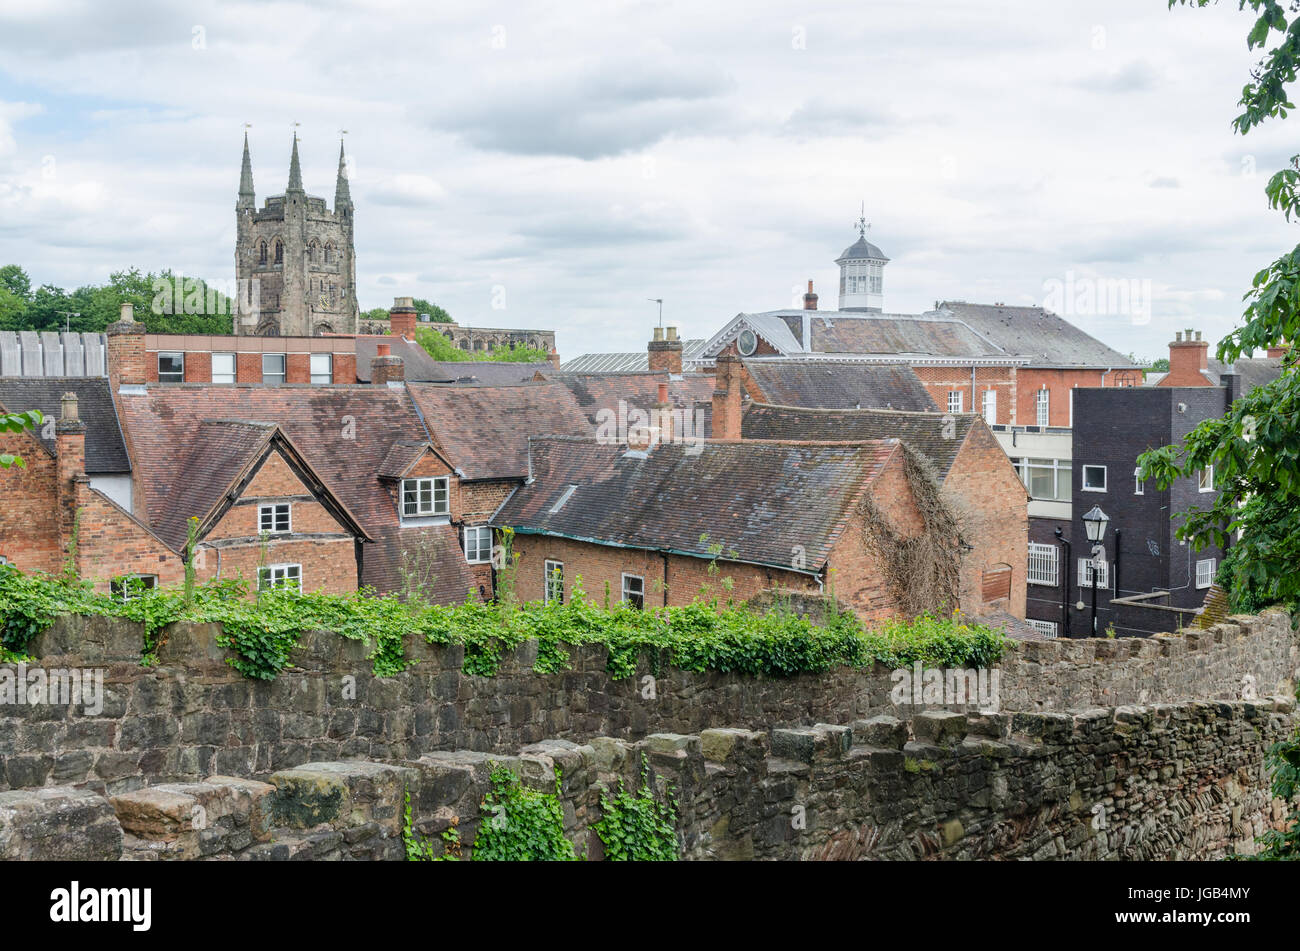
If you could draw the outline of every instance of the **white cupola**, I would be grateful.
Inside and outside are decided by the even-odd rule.
[[[889,260],[878,247],[868,241],[865,236],[870,227],[863,213],[858,222],[859,239],[836,259],[840,272],[839,310],[881,312],[883,308],[883,267]]]

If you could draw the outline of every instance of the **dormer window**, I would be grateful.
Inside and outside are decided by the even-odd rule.
[[[413,518],[449,515],[449,476],[440,477],[404,479],[401,484],[401,511],[403,518]]]

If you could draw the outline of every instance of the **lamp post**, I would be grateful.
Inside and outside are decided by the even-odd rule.
[[[1110,518],[1095,504],[1094,507],[1082,516],[1087,537],[1092,546],[1092,636],[1097,637],[1097,596],[1099,565],[1099,557],[1103,550],[1101,543]]]

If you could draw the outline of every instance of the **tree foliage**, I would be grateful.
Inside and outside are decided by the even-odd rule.
[[[1241,535],[1218,575],[1236,606],[1300,602],[1300,443],[1300,384],[1294,351],[1288,351],[1280,377],[1237,400],[1223,417],[1199,424],[1179,446],[1163,446],[1140,456],[1141,478],[1154,477],[1161,487],[1211,467],[1218,496],[1208,508],[1192,508],[1177,533],[1198,549],[1210,544],[1225,546],[1233,532]],[[1294,82],[1300,59],[1300,21],[1275,0],[1240,0],[1240,6],[1257,14],[1247,39],[1249,49],[1269,48],[1253,71],[1240,100],[1243,112],[1232,121],[1237,132],[1244,135],[1269,118],[1283,119],[1292,108],[1286,88]],[[1300,244],[1258,272],[1245,298],[1243,322],[1218,344],[1217,358],[1226,364],[1257,351],[1300,339]],[[1300,213],[1300,156],[1294,156],[1289,167],[1274,174],[1265,189],[1269,207],[1283,212],[1287,220]],[[1209,0],[1171,0],[1170,5],[1208,6]]]
[[[0,412],[0,432],[20,432],[26,429],[35,429],[40,426],[43,421],[43,416],[37,409],[15,413]],[[25,462],[20,455],[0,452],[0,469],[7,469],[15,466],[20,467],[25,467]]]

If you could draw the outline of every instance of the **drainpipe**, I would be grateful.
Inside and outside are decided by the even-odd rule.
[[[1063,577],[1062,602],[1063,636],[1070,637],[1069,597],[1070,589],[1069,579],[1072,560],[1072,547],[1069,541],[1064,538],[1062,529],[1058,526],[1055,530],[1055,535],[1060,543],[1065,549]]]
[[[661,553],[663,562],[662,586],[663,594],[663,606],[668,607],[668,568],[669,562],[668,553]]]
[[[972,363],[971,372],[971,412],[974,413],[978,412],[977,406],[978,404],[977,397],[976,366]]]

